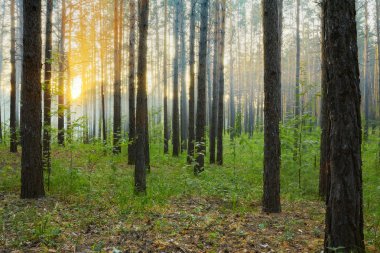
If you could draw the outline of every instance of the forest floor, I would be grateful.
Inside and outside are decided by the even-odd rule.
[[[323,247],[324,227],[324,203],[317,197],[318,185],[318,133],[305,135],[302,161],[294,162],[285,136],[283,140],[282,167],[282,213],[269,215],[261,212],[262,176],[262,136],[258,134],[253,140],[243,137],[231,144],[226,138],[226,150],[225,165],[221,167],[207,165],[206,171],[196,178],[193,174],[192,168],[185,163],[185,155],[177,158],[161,154],[161,143],[153,139],[151,146],[152,169],[148,177],[148,194],[144,196],[133,196],[133,167],[126,165],[127,155],[113,156],[110,152],[110,148],[95,144],[88,145],[76,144],[65,147],[53,147],[52,173],[46,199],[35,201],[19,199],[20,175],[20,154],[9,154],[6,146],[0,146],[0,252],[188,252],[321,252]],[[376,159],[377,141],[372,141],[363,147],[363,172],[366,246],[368,252],[380,252],[380,173]],[[46,186],[48,178],[45,172]]]

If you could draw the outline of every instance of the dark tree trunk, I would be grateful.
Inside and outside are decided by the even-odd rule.
[[[205,140],[206,110],[206,86],[207,52],[207,47],[208,15],[208,10],[209,0],[201,0],[201,20],[200,33],[199,48],[198,89],[197,107],[196,120],[196,152],[197,150],[196,163],[194,168],[194,172],[196,175],[204,170],[204,158],[206,149]]]
[[[66,0],[62,0],[61,21],[60,47],[59,52],[59,69],[58,92],[58,144],[60,145],[64,145],[64,140],[65,136],[64,129],[64,113],[65,109],[64,100],[64,82],[65,60],[65,46],[66,28],[65,30],[66,24]]]
[[[214,52],[213,71],[213,75],[212,98],[212,106],[211,110],[210,129],[209,128],[210,134],[210,144],[209,148],[210,158],[210,162],[211,164],[215,163],[216,137],[217,131],[218,124],[217,126],[218,104],[218,99],[219,91],[218,93],[220,79],[219,70],[219,53],[220,49],[219,38],[219,32],[220,26],[219,21],[220,17],[220,11],[219,13],[220,5],[219,0],[216,0],[214,4],[215,4],[215,12],[214,16],[215,21],[214,26]]]
[[[225,34],[225,28],[226,6],[226,0],[221,0],[220,11],[220,27],[219,31],[220,35],[220,42],[218,66],[219,70],[219,83],[218,112],[218,116],[217,125],[218,123],[217,132],[217,157],[216,161],[218,165],[223,165],[223,143],[224,121],[224,63],[223,58],[224,60]]]
[[[325,239],[325,252],[335,252],[332,248],[342,247],[341,252],[365,252],[363,230],[363,212],[361,154],[361,124],[360,101],[360,88],[357,41],[355,0],[328,0],[323,3],[324,30],[321,38],[325,38],[324,47],[324,52],[327,59],[322,63],[327,64],[324,68],[326,72],[327,99],[330,124],[330,131],[328,144],[330,148],[330,164],[329,179],[330,183],[328,188],[327,201]]]
[[[113,118],[114,123],[113,130],[113,153],[118,155],[121,151],[120,141],[121,137],[121,46],[119,40],[123,39],[119,35],[119,30],[120,22],[122,15],[122,9],[120,8],[122,1],[119,4],[119,0],[114,0],[114,102],[113,114],[114,120]]]
[[[369,20],[368,13],[368,0],[364,0],[364,7],[365,11],[364,16],[365,20],[364,31],[364,39],[363,66],[363,72],[364,76],[363,80],[364,96],[364,141],[368,141],[369,129],[369,102],[370,98],[369,89],[370,84],[369,83],[370,76],[369,65],[369,29],[368,18]]]
[[[105,95],[106,89],[105,84],[106,86],[107,70],[107,47],[106,28],[104,22],[104,12],[102,4],[100,2],[102,14],[101,29],[101,47],[100,51],[101,71],[101,85],[100,89],[101,89],[100,93],[101,97],[101,119],[103,144],[107,144],[107,129],[106,120]]]
[[[235,135],[235,102],[234,83],[234,74],[233,67],[234,63],[233,50],[233,43],[234,37],[233,39],[234,30],[232,21],[232,17],[230,20],[230,26],[232,30],[230,40],[230,89],[230,123],[229,127],[230,133],[230,139],[233,140]]]
[[[330,128],[329,123],[329,116],[327,100],[327,82],[326,71],[325,67],[327,66],[325,48],[325,41],[326,40],[322,39],[321,44],[321,97],[321,133],[320,156],[320,164],[319,187],[319,196],[325,200],[327,194],[328,186],[327,178],[330,165],[329,162],[329,132]],[[321,20],[322,34],[325,29],[325,20],[324,16],[322,16],[326,14],[322,11],[321,15]]]
[[[128,164],[131,165],[135,164],[136,155],[136,151],[135,147],[136,143],[136,127],[135,94],[136,94],[135,89],[135,45],[136,37],[135,33],[136,33],[135,29],[136,19],[136,5],[135,0],[129,0],[129,9],[130,13],[129,20],[129,27],[130,31],[129,42],[129,78],[128,76],[129,82],[129,132],[128,155]]]
[[[11,0],[11,52],[10,50],[11,58],[11,76],[10,80],[11,84],[10,99],[10,152],[15,153],[17,152],[17,147],[16,112],[16,52],[15,21],[16,20],[15,13],[15,0]]]
[[[180,35],[181,59],[180,63],[181,69],[181,98],[180,96],[181,104],[180,122],[181,130],[181,150],[182,152],[187,149],[188,129],[188,122],[187,105],[187,101],[186,78],[186,44],[185,40],[186,38],[185,27],[186,23],[185,20],[186,16],[185,9],[184,0],[180,0],[180,15],[183,17],[179,20],[180,26]]]
[[[47,0],[46,5],[46,32],[45,55],[45,62],[44,85],[44,116],[43,139],[43,159],[44,167],[48,172],[50,178],[51,166],[51,158],[50,154],[51,146],[51,96],[52,60],[52,22],[53,4],[53,0]],[[49,186],[50,180],[48,180],[48,190]]]
[[[135,176],[135,192],[146,194],[146,163],[149,159],[146,155],[146,145],[148,136],[147,135],[148,118],[147,95],[147,79],[146,73],[147,71],[147,44],[148,26],[149,4],[149,0],[140,0],[138,5],[139,29],[138,63],[137,75],[138,79],[137,102],[136,127],[137,131],[136,140],[136,153]]]
[[[165,15],[164,20],[165,18],[164,25],[164,53],[163,58],[164,56],[163,62],[164,74],[163,72],[164,78],[164,129],[164,152],[166,155],[169,151],[169,131],[168,126],[169,128],[168,117],[168,86],[167,79],[168,81],[167,68],[167,25],[168,21],[167,8],[168,3],[167,0],[165,0],[165,7],[164,5],[165,11]]]
[[[280,68],[279,62],[280,62],[279,25],[278,4],[278,0],[265,0],[263,4],[264,51],[264,82],[265,102],[264,109],[265,113],[264,128],[264,184],[263,207],[263,212],[274,213],[281,212],[280,193],[280,166],[281,148],[279,132],[279,126],[281,111],[281,97]]]
[[[188,143],[188,156],[187,160],[188,164],[192,163],[194,159],[194,153],[195,131],[195,75],[195,27],[196,5],[196,0],[191,0],[191,4],[190,27],[190,77],[189,100],[189,125],[188,132],[189,136]]]
[[[24,8],[23,17],[25,21],[23,29],[24,33],[23,40],[23,62],[22,85],[21,130],[23,135],[22,142],[22,152],[21,191],[21,198],[39,198],[45,196],[43,180],[42,154],[41,139],[41,78],[41,49],[42,45],[41,38],[41,0],[36,0],[32,1],[28,0],[23,0]]]
[[[179,10],[180,0],[175,0],[175,12],[174,27],[174,31],[175,55],[173,61],[173,107],[172,123],[173,135],[172,139],[173,149],[173,156],[179,156],[180,151],[179,128],[179,97],[178,99],[179,93],[179,76],[178,72],[179,54],[179,14],[180,16]]]

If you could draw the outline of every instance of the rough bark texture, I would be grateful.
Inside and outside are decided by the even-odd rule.
[[[281,110],[281,98],[280,67],[279,63],[280,59],[279,34],[279,27],[278,4],[277,0],[263,0],[263,8],[264,48],[264,88],[265,98],[264,111],[265,115],[264,128],[264,181],[263,212],[274,213],[281,212],[280,195],[280,166],[281,148],[279,132],[279,125]]]
[[[196,2],[195,0],[191,0],[191,4],[190,27],[190,76],[189,99],[189,117],[188,140],[188,158],[187,160],[189,164],[193,162],[194,156],[195,129],[195,72],[195,30]]]
[[[65,30],[66,24],[66,0],[62,0],[61,21],[60,47],[59,52],[59,69],[58,92],[58,142],[60,145],[64,145],[64,140],[65,136],[64,129],[64,113],[65,109],[64,100],[64,82],[65,60],[65,38],[66,28]]]
[[[10,97],[10,152],[15,153],[17,152],[17,141],[16,118],[16,51],[15,22],[16,18],[15,15],[15,0],[11,0],[11,48],[10,52],[11,58],[11,75],[10,82],[11,86]]]
[[[164,34],[164,57],[163,62],[164,74],[163,72],[164,78],[164,129],[164,152],[166,155],[169,151],[169,133],[168,112],[168,84],[167,79],[168,81],[167,68],[167,25],[168,21],[167,8],[168,3],[167,0],[165,0],[165,4],[164,8],[165,8]]]
[[[172,116],[172,129],[173,131],[172,136],[173,152],[173,156],[178,156],[180,152],[180,148],[179,125],[179,75],[178,71],[179,55],[179,17],[180,5],[179,0],[175,0],[175,8],[174,31],[174,43],[175,53],[173,61],[173,104],[172,111],[173,109]]]
[[[122,39],[119,35],[119,31],[120,21],[123,13],[119,10],[122,3],[121,1],[119,4],[119,0],[115,0],[114,3],[114,99],[113,118],[114,116],[113,123],[113,153],[118,155],[121,151],[120,141],[121,135],[121,46],[119,41]]]
[[[146,74],[147,70],[147,42],[148,26],[149,4],[149,0],[140,0],[138,5],[139,29],[138,63],[137,75],[138,79],[137,102],[137,111],[140,112],[136,114],[136,127],[137,131],[136,142],[136,152],[135,175],[135,193],[146,193],[146,161],[149,160],[146,156],[146,144],[148,136],[147,135],[148,118],[147,97],[147,78]]]
[[[201,18],[200,35],[199,48],[198,89],[197,109],[196,118],[196,149],[197,153],[196,158],[196,163],[194,169],[194,173],[198,174],[204,170],[204,159],[206,147],[205,144],[206,108],[206,87],[207,51],[207,47],[208,15],[208,10],[209,0],[201,0]]]
[[[361,148],[360,84],[359,75],[357,40],[355,0],[327,0],[323,4],[324,29],[323,33],[326,61],[324,61],[326,74],[327,99],[330,124],[329,136],[330,156],[329,186],[327,197],[325,240],[325,252],[336,252],[332,250],[341,246],[341,252],[365,252],[363,230],[362,187]]]
[[[51,158],[50,154],[51,146],[51,96],[52,60],[52,22],[53,4],[53,0],[47,0],[46,5],[46,32],[45,55],[45,61],[44,84],[44,116],[43,139],[43,159],[44,167],[50,175],[51,165]]]
[[[220,32],[219,30],[220,36],[220,43],[218,67],[219,69],[219,83],[218,106],[218,116],[217,125],[218,123],[217,132],[217,156],[216,161],[218,165],[223,165],[223,143],[224,121],[224,63],[223,58],[224,60],[225,40],[225,28],[226,6],[226,0],[221,0],[220,11]]]
[[[136,19],[136,7],[135,0],[129,0],[129,9],[130,13],[129,20],[129,74],[128,78],[129,82],[129,133],[128,138],[129,136],[128,151],[128,164],[131,165],[135,164],[136,154],[135,146],[136,128],[135,93],[135,45],[136,37],[135,33],[136,33],[135,29]]]
[[[322,39],[321,44],[321,62],[322,60],[321,69],[321,133],[320,156],[320,164],[319,187],[319,194],[321,198],[325,199],[326,197],[328,184],[327,179],[330,164],[329,161],[329,143],[328,145],[329,137],[329,131],[330,127],[329,126],[327,96],[326,70],[325,67],[327,66],[325,48],[325,41],[326,40]],[[321,23],[322,27],[322,33],[324,30],[325,22],[325,18],[322,16],[325,14],[322,10],[321,16],[322,15]]]
[[[369,94],[369,85],[370,87],[369,81],[370,77],[369,62],[369,29],[368,18],[369,20],[368,13],[368,0],[364,0],[364,17],[365,21],[364,28],[364,42],[363,63],[363,85],[364,93],[363,91],[364,97],[364,141],[368,141],[369,129],[369,99],[370,101]]]
[[[41,0],[36,0],[32,1],[28,0],[23,0],[24,8],[23,15],[25,22],[24,21],[23,52],[22,92],[21,123],[21,130],[23,134],[22,143],[23,148],[22,152],[21,191],[21,198],[39,198],[45,196],[43,180],[42,154],[41,139],[41,125],[42,120],[41,113],[41,84],[40,80],[41,76],[41,48],[42,44],[41,39]]]

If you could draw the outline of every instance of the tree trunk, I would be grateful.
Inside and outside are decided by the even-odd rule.
[[[41,0],[32,1],[28,0],[23,0],[24,10],[23,15],[25,22],[24,21],[23,52],[22,92],[21,123],[21,130],[23,135],[22,142],[22,157],[21,162],[22,166],[21,175],[21,198],[39,198],[45,196],[43,180],[42,154],[41,139],[41,77],[41,49],[42,45],[41,38]]]
[[[45,54],[45,62],[44,85],[44,116],[43,139],[43,159],[44,167],[48,172],[49,177],[48,184],[48,190],[49,188],[50,181],[51,163],[50,148],[51,142],[51,96],[52,60],[52,24],[53,4],[53,0],[47,0],[46,5],[46,31]]]
[[[16,18],[15,15],[15,0],[11,0],[11,52],[10,50],[11,58],[11,75],[10,82],[11,80],[10,103],[10,152],[15,153],[17,152],[17,144],[16,109],[16,46],[15,23]]]
[[[376,0],[376,18],[377,44],[378,52],[377,57],[378,77],[378,87],[377,85],[378,96],[377,107],[379,111],[378,112],[378,118],[379,116],[378,122],[380,122],[380,0]],[[378,154],[378,164],[380,164],[380,126],[378,126],[379,141],[378,142],[379,149]]]
[[[194,159],[194,152],[195,130],[195,118],[194,120],[195,114],[195,74],[195,27],[196,5],[196,0],[191,0],[191,4],[190,27],[190,77],[189,100],[189,125],[188,132],[189,136],[188,143],[188,156],[187,160],[188,164],[192,163]]]
[[[164,129],[164,152],[166,155],[169,151],[169,131],[168,126],[169,128],[168,117],[168,86],[167,63],[167,25],[168,21],[167,8],[168,2],[169,1],[165,0],[164,13],[165,11],[164,20],[164,53],[163,58],[164,56],[163,62],[164,74],[163,72],[164,78]]]
[[[136,114],[136,127],[137,131],[136,140],[136,154],[135,177],[135,193],[146,193],[146,161],[149,159],[146,156],[146,144],[148,136],[147,135],[148,118],[147,95],[147,58],[146,60],[147,52],[148,19],[149,11],[149,0],[140,0],[138,5],[139,19],[139,35],[138,58],[138,68],[137,72],[138,80],[137,103],[137,111],[140,112]]]
[[[235,32],[233,25],[232,18],[230,18],[231,35],[230,40],[230,78],[230,106],[230,124],[229,128],[230,134],[230,139],[233,140],[235,135],[235,102],[234,83],[234,67],[233,69],[234,61],[233,52],[234,30]]]
[[[223,165],[223,141],[224,119],[224,63],[225,37],[225,29],[226,7],[226,0],[221,0],[220,11],[220,32],[219,30],[220,36],[220,43],[218,67],[219,69],[219,91],[218,104],[219,102],[218,109],[218,119],[217,124],[218,122],[217,133],[217,157],[216,161],[218,165]]]
[[[129,30],[130,34],[129,39],[129,74],[128,78],[129,82],[129,133],[128,138],[129,136],[128,151],[128,164],[131,165],[135,164],[136,155],[136,151],[135,147],[136,143],[136,122],[135,99],[135,93],[136,95],[135,88],[135,43],[136,37],[135,33],[136,33],[135,29],[136,19],[136,4],[135,0],[129,0],[129,9],[130,13],[129,20]]]
[[[320,156],[320,164],[319,187],[319,196],[325,200],[326,198],[328,187],[328,176],[330,168],[329,157],[329,137],[330,123],[328,118],[329,116],[327,100],[327,82],[326,71],[327,61],[325,50],[325,44],[326,42],[323,38],[321,41],[321,102],[321,133]],[[321,20],[322,34],[325,29],[325,14],[322,10],[321,16]]]
[[[196,163],[194,168],[194,172],[196,175],[204,170],[204,159],[206,147],[205,144],[206,108],[206,87],[207,51],[207,47],[208,15],[208,10],[209,0],[201,0],[201,20],[200,33],[199,48],[198,89],[197,109],[196,126],[196,151],[197,149]]]
[[[122,15],[122,8],[120,8],[122,4],[122,0],[119,4],[119,0],[114,0],[114,102],[113,115],[114,119],[113,138],[113,153],[118,155],[121,151],[120,141],[121,137],[121,46],[119,40],[123,39],[119,35],[119,30],[120,22]]]
[[[328,144],[330,148],[330,169],[328,179],[330,183],[328,188],[327,201],[325,239],[325,252],[335,252],[332,248],[341,248],[340,252],[365,252],[363,231],[363,227],[361,149],[360,81],[359,76],[356,19],[355,0],[330,0],[324,2],[322,6],[323,10],[324,25],[323,38],[325,37],[324,48],[326,59],[323,63],[328,64],[324,68],[326,72],[327,99],[330,125],[330,131]]]
[[[173,156],[179,156],[180,151],[179,128],[179,100],[178,96],[179,90],[179,75],[178,71],[179,55],[179,26],[180,4],[179,0],[175,0],[175,8],[174,31],[175,55],[173,61],[173,106],[172,111],[173,109],[172,122],[173,136],[172,140],[173,148]]]
[[[64,100],[64,82],[65,60],[65,46],[66,28],[65,30],[66,24],[66,0],[62,0],[61,21],[60,47],[59,52],[59,69],[58,92],[58,144],[60,145],[64,145],[64,140],[65,136],[64,129],[64,113],[65,109]]]
[[[107,132],[106,117],[105,98],[106,86],[105,88],[107,73],[107,50],[106,31],[104,17],[104,12],[103,7],[101,2],[102,19],[101,22],[101,48],[100,50],[101,72],[101,119],[103,144],[107,144]]]
[[[219,30],[220,28],[219,19],[220,14],[219,10],[220,6],[219,0],[217,0],[213,3],[215,4],[214,23],[214,52],[213,71],[213,75],[212,98],[212,107],[210,125],[210,144],[209,148],[210,156],[210,162],[211,164],[215,163],[216,138],[217,128],[217,123],[218,117],[217,119],[218,111],[218,97],[219,91],[218,93],[220,77],[219,72],[219,53],[220,49],[219,38]]]
[[[281,111],[281,98],[280,68],[279,64],[281,55],[279,43],[279,25],[278,4],[277,0],[268,0],[263,2],[264,56],[264,82],[265,102],[264,111],[265,115],[264,126],[264,184],[263,207],[263,212],[274,213],[281,212],[280,195],[280,166],[281,148],[279,132],[279,126]]]
[[[182,17],[179,21],[180,25],[180,31],[181,59],[180,63],[181,69],[181,112],[180,116],[181,134],[181,150],[182,152],[187,149],[188,129],[188,124],[187,101],[186,78],[186,35],[185,28],[186,24],[185,19],[186,17],[184,0],[180,0],[180,13]]]

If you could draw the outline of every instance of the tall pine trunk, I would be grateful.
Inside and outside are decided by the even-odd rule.
[[[187,106],[186,73],[186,39],[185,24],[186,26],[185,17],[186,17],[184,0],[180,0],[180,13],[182,18],[179,20],[180,26],[180,44],[181,58],[180,62],[181,70],[181,95],[180,99],[181,103],[180,123],[181,129],[181,151],[185,151],[187,149],[188,129],[188,119]]]
[[[64,100],[64,83],[65,61],[65,53],[66,21],[66,0],[62,0],[61,21],[60,41],[59,56],[59,69],[58,92],[58,144],[63,145],[64,145],[64,140],[65,136],[64,129],[64,113],[65,109]]]
[[[328,143],[330,147],[330,169],[328,177],[329,183],[327,194],[327,201],[325,239],[325,252],[335,252],[334,248],[341,248],[341,252],[365,252],[363,230],[363,210],[361,144],[362,140],[360,102],[360,86],[357,41],[356,18],[355,0],[326,0],[322,3],[324,30],[321,37],[325,39],[324,48],[326,59],[323,63],[326,74],[327,100],[330,125],[330,131]]]
[[[169,133],[168,112],[168,84],[167,63],[167,28],[168,18],[167,16],[168,0],[165,0],[164,7],[164,13],[165,11],[164,20],[164,46],[163,65],[164,71],[163,75],[164,81],[163,79],[164,85],[164,152],[166,155],[169,151]]]
[[[217,133],[217,157],[216,161],[218,165],[223,165],[223,143],[224,121],[224,63],[223,58],[224,60],[225,40],[225,29],[226,7],[226,0],[221,0],[220,11],[220,40],[219,59],[218,63],[219,73],[219,77],[218,112],[218,117],[217,124],[218,122]]]
[[[135,27],[136,21],[136,4],[135,0],[129,0],[129,9],[130,13],[129,20],[129,63],[129,74],[128,78],[129,84],[129,131],[128,138],[129,136],[128,149],[128,164],[131,165],[135,164],[136,155],[136,151],[135,147],[136,143],[136,116],[135,93],[136,95],[135,88],[135,51],[136,31]]]
[[[179,72],[179,43],[179,26],[180,4],[180,0],[175,0],[175,10],[174,29],[174,33],[175,53],[173,61],[173,106],[172,124],[173,136],[172,140],[173,148],[173,156],[179,156],[180,150],[179,115]]]
[[[264,122],[264,180],[263,211],[270,213],[276,213],[281,212],[280,193],[280,171],[281,149],[279,126],[281,111],[281,102],[280,61],[281,51],[280,53],[278,2],[277,0],[267,0],[263,2],[264,56],[264,91],[265,95],[264,114],[265,119]]]
[[[148,123],[147,89],[147,44],[148,26],[149,4],[149,0],[140,0],[138,6],[139,26],[138,66],[137,73],[138,80],[137,101],[137,111],[140,112],[136,114],[136,127],[137,131],[136,138],[136,149],[135,180],[135,192],[146,194],[146,172],[147,170],[146,165],[150,157],[146,157],[147,153],[146,151],[148,139],[147,131]]]
[[[21,175],[21,198],[39,198],[45,196],[43,177],[42,156],[41,137],[42,123],[41,114],[41,49],[42,45],[41,38],[41,0],[32,1],[28,0],[23,0],[24,8],[23,17],[25,21],[23,29],[24,33],[23,40],[23,64],[21,102],[22,100],[21,115],[22,147],[22,155],[21,162],[22,166]]]
[[[11,85],[10,98],[10,152],[15,153],[17,152],[17,132],[16,127],[17,129],[16,122],[16,48],[15,19],[16,21],[15,12],[15,0],[11,0],[11,52],[10,50],[11,58],[11,76],[10,81]]]
[[[51,97],[52,61],[52,22],[53,4],[53,0],[47,0],[46,5],[46,28],[45,57],[45,61],[44,84],[43,88],[44,90],[44,115],[43,138],[43,157],[44,167],[48,172],[49,178],[50,180],[51,165],[51,157],[50,153],[51,147]],[[48,179],[48,190],[50,181]]]
[[[114,0],[114,97],[113,118],[114,116],[113,123],[113,153],[118,155],[121,151],[120,140],[121,142],[121,46],[119,41],[122,39],[119,35],[119,31],[120,21],[122,17],[122,10],[120,7],[122,4],[122,0],[119,4],[119,0]]]
[[[206,80],[207,58],[207,49],[208,15],[208,10],[209,0],[202,0],[200,8],[201,8],[201,24],[200,29],[199,52],[198,84],[197,112],[196,115],[196,149],[197,153],[196,158],[196,163],[194,168],[194,172],[196,175],[204,170],[204,158],[206,149],[205,138],[206,116]]]
[[[191,4],[190,27],[190,76],[189,99],[189,117],[188,138],[189,136],[188,143],[188,156],[187,160],[188,164],[192,163],[194,158],[194,152],[195,130],[195,74],[195,30],[196,2],[195,0],[191,0]]]

